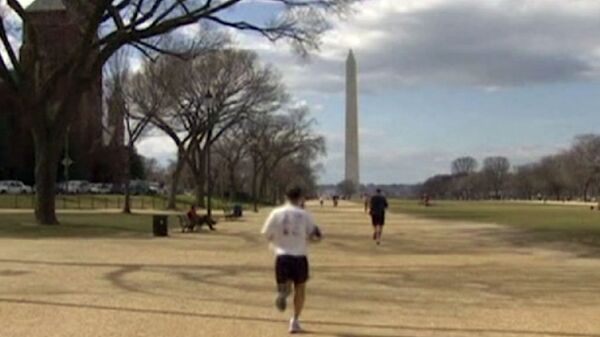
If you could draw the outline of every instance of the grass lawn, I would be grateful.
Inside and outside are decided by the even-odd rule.
[[[36,225],[33,214],[0,214],[0,237],[5,238],[65,238],[72,237],[83,238],[106,237],[148,237],[152,235],[152,215],[95,214],[63,214],[59,215],[60,226],[40,226]],[[175,216],[170,216],[169,221],[171,229],[179,228],[178,221]]]
[[[600,246],[600,212],[591,210],[585,206],[559,205],[551,205],[511,202],[475,202],[453,201],[437,201],[430,207],[424,207],[416,200],[390,200],[390,209],[395,212],[442,220],[481,222],[515,226],[527,230],[541,239],[575,241]]]

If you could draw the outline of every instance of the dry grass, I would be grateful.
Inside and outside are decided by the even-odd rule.
[[[304,322],[310,336],[364,337],[409,336],[557,336],[588,337],[600,335],[600,259],[584,257],[587,248],[568,244],[547,246],[519,240],[520,230],[475,223],[445,222],[394,215],[389,216],[383,245],[377,248],[371,240],[368,219],[358,206],[344,204],[340,209],[312,207],[326,235],[325,241],[312,247],[312,273]],[[174,233],[168,238],[134,237],[49,237],[34,239],[9,237],[0,240],[0,337],[165,336],[232,336],[265,337],[286,335],[288,313],[280,314],[273,307],[274,286],[271,256],[258,232],[266,213],[250,214],[242,221],[221,224],[218,232],[186,234]]]

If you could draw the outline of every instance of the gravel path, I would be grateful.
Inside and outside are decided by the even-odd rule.
[[[358,205],[344,204],[339,208],[311,206],[327,238],[311,250],[312,279],[309,284],[307,308],[303,320],[309,336],[368,337],[440,336],[548,336],[585,337],[600,336],[600,257],[586,255],[584,248],[573,246],[543,246],[530,244],[523,233],[509,228],[483,224],[445,223],[395,214],[389,215],[383,245],[378,247],[373,244],[367,218]],[[173,233],[169,238],[53,239],[34,240],[0,239],[0,337],[67,337],[201,336],[256,337],[286,336],[289,313],[281,314],[273,306],[274,287],[271,255],[258,232],[266,213],[247,215],[243,221],[221,224],[218,231],[187,234]]]

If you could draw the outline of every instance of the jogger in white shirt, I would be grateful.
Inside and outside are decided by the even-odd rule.
[[[275,271],[278,293],[276,301],[277,308],[281,311],[285,311],[287,299],[291,292],[292,284],[294,285],[294,315],[290,321],[289,333],[301,332],[299,317],[304,307],[306,282],[309,278],[309,268],[307,256],[307,240],[313,240],[317,241],[321,239],[321,233],[310,214],[300,207],[304,199],[301,188],[294,188],[286,193],[288,201],[285,205],[273,210],[263,226],[262,233],[270,242],[276,256]]]

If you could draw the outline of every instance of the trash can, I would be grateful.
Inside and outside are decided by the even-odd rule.
[[[168,236],[168,216],[166,215],[153,215],[153,235],[163,237]]]
[[[241,205],[239,204],[237,204],[233,206],[233,215],[236,217],[242,217],[243,214],[243,210]]]

